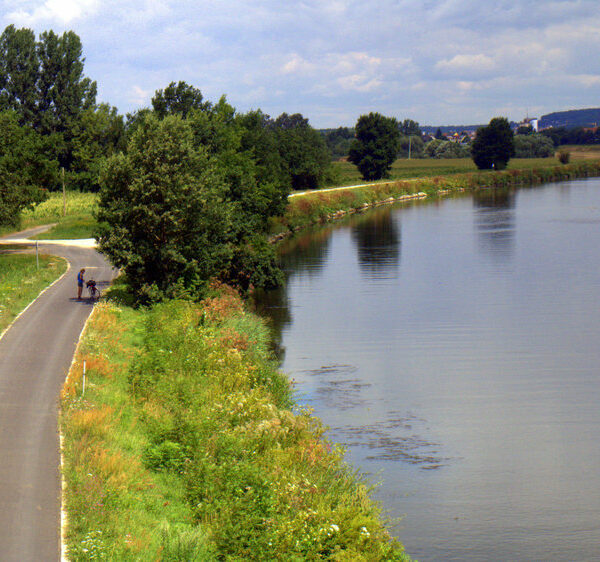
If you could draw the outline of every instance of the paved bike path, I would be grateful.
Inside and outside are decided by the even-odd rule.
[[[77,301],[76,273],[82,268],[86,268],[86,279],[94,278],[102,291],[114,277],[115,271],[94,249],[39,242],[39,251],[64,257],[70,262],[70,268],[66,275],[46,291],[17,319],[0,340],[0,559],[4,562],[51,561],[60,560],[60,501],[61,491],[58,422],[58,401],[60,390],[70,366],[80,334],[93,306],[88,300]]]

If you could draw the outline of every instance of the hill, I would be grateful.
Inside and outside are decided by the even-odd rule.
[[[572,110],[556,112],[541,116],[539,124],[539,128],[557,127],[574,128],[572,127],[585,126],[591,127],[600,125],[600,108],[590,108],[586,109]]]

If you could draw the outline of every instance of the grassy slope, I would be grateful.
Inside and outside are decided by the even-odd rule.
[[[361,478],[342,462],[340,452],[324,441],[321,423],[306,412],[291,413],[289,384],[276,370],[268,350],[269,334],[260,320],[244,311],[240,299],[227,290],[199,305],[173,301],[145,311],[107,304],[96,307],[63,391],[62,410],[68,519],[68,546],[71,559],[156,560],[406,560],[400,544],[391,540]],[[82,397],[82,360],[87,364],[87,390]]]
[[[48,199],[32,210],[25,211],[22,216],[22,229],[52,223],[58,223],[52,229],[36,237],[38,239],[68,239],[91,238],[96,222],[93,217],[97,203],[97,195],[90,193],[67,192],[67,201],[66,216],[63,216],[63,198],[62,193],[52,193]]]
[[[1,253],[4,246],[0,246],[0,334],[25,307],[36,298],[41,291],[64,273],[68,267],[65,260],[54,256],[40,255],[40,269],[37,271],[35,254],[15,254]]]

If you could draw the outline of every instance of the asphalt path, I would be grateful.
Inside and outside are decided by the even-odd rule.
[[[81,332],[94,304],[89,299],[78,301],[76,275],[81,268],[86,268],[86,279],[94,278],[101,290],[106,288],[116,273],[101,255],[86,242],[77,246],[39,241],[40,252],[61,256],[68,260],[70,267],[65,276],[38,297],[4,334],[0,340],[0,560],[4,562],[49,561],[60,560],[61,496],[60,458],[58,424],[58,402],[60,390],[72,361]],[[0,239],[4,242],[13,241],[31,234],[27,232]]]

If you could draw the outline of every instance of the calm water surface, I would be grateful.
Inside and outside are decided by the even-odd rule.
[[[597,178],[505,193],[485,192],[481,195],[409,207],[385,208],[297,239],[283,256],[289,277],[287,291],[271,302],[269,311],[280,330],[284,354],[283,370],[296,380],[299,400],[310,405],[331,429],[330,438],[348,447],[347,460],[382,483],[375,494],[391,517],[403,517],[393,529],[411,555],[420,560],[600,560],[600,182]]]

